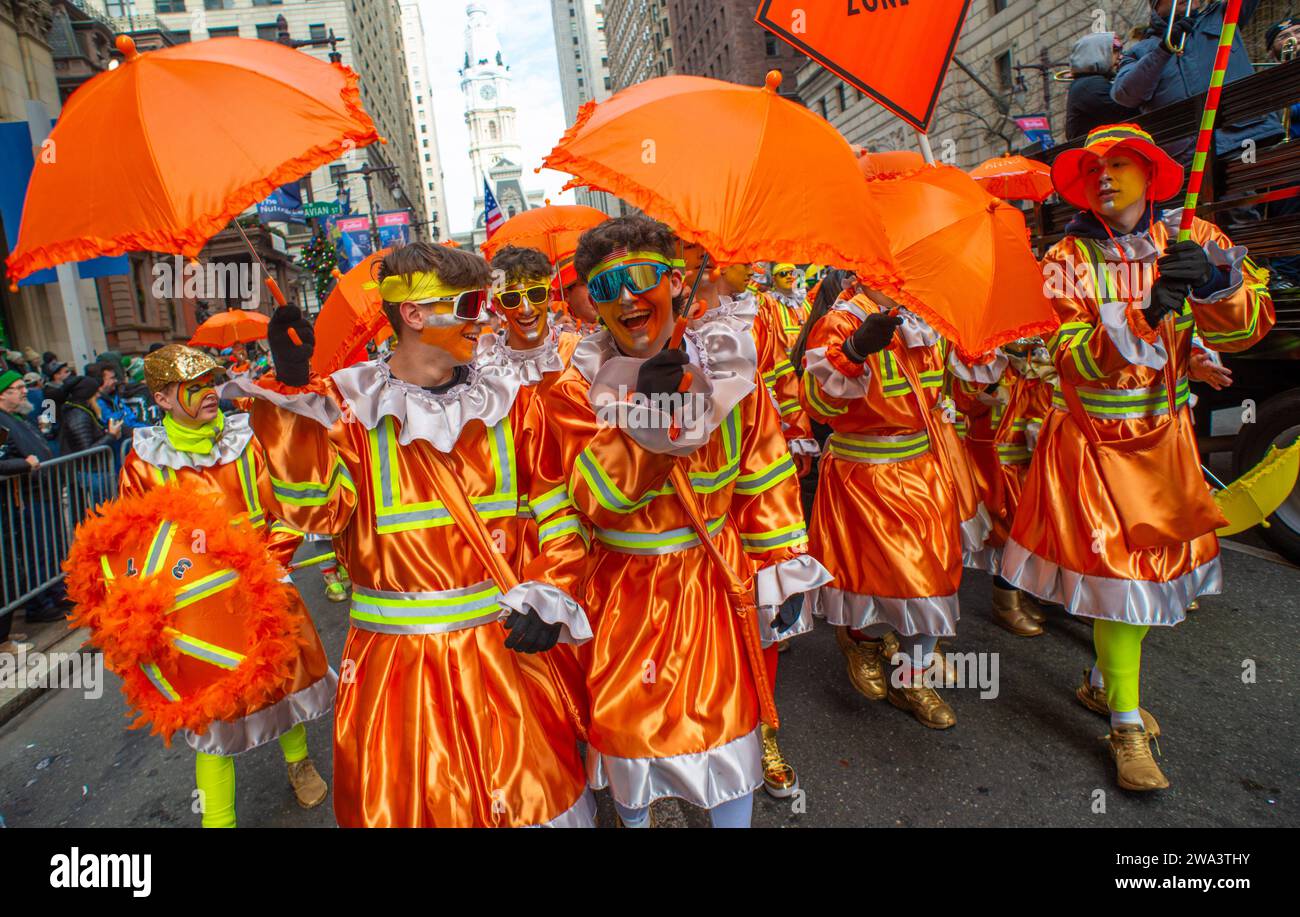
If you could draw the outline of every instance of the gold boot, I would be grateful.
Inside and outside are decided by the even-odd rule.
[[[1017,590],[1010,590],[992,586],[992,618],[995,624],[1018,636],[1029,637],[1040,635],[1044,632],[1040,624],[1025,613],[1021,602],[1022,594]]]
[[[1097,687],[1091,684],[1089,670],[1084,670],[1082,682],[1076,690],[1076,698],[1086,707],[1092,711],[1108,718],[1111,714],[1104,688]],[[1139,711],[1146,731],[1156,738],[1162,734],[1158,723],[1150,712],[1139,706]]]
[[[1139,726],[1133,725],[1113,727],[1106,738],[1112,757],[1117,765],[1117,783],[1122,788],[1134,791],[1147,791],[1169,787],[1169,782],[1157,765],[1151,752],[1150,744],[1154,737]]]
[[[847,660],[847,671],[851,683],[863,696],[872,701],[879,701],[886,697],[886,675],[884,661],[889,658],[885,653],[884,641],[878,640],[855,641],[849,634],[847,627],[835,627],[837,641]]]
[[[1036,597],[1022,590],[1017,590],[1020,610],[1028,617],[1040,625],[1046,621],[1047,617]]]
[[[328,786],[315,768],[310,758],[305,758],[299,761],[287,764],[289,781],[300,806],[309,809],[320,805],[325,799],[328,793]]]
[[[766,724],[761,724],[762,748],[762,763],[764,771],[764,786],[768,794],[779,799],[791,797],[798,789],[798,778],[792,766],[785,760],[777,742],[777,731]]]
[[[934,729],[946,729],[955,725],[956,721],[955,713],[933,688],[906,686],[896,688],[891,677],[887,695],[889,702],[899,709],[909,712],[924,726]]]

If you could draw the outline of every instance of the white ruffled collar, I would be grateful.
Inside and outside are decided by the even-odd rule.
[[[941,336],[918,315],[905,307],[899,306],[894,313],[904,320],[898,329],[898,335],[907,348],[930,347],[937,343]],[[852,300],[839,300],[832,306],[833,310],[849,312],[864,321],[867,313],[859,304]],[[877,307],[872,311],[882,311]]]
[[[747,291],[735,297],[719,295],[719,305],[709,310],[690,322],[690,328],[697,328],[703,324],[718,321],[727,321],[734,322],[737,329],[748,333],[759,313],[759,306],[756,296],[751,292]]]
[[[357,364],[334,373],[332,379],[358,422],[368,429],[376,428],[387,415],[399,423],[398,443],[405,446],[416,440],[425,441],[441,452],[450,454],[467,424],[478,419],[491,428],[509,413],[522,383],[519,368],[508,362],[497,348],[483,348],[466,368],[466,380],[442,392],[435,393],[393,377],[386,358]]]
[[[555,326],[551,326],[547,337],[535,347],[526,349],[516,349],[509,345],[505,329],[493,335],[485,335],[481,338],[476,358],[492,360],[498,357],[512,366],[519,375],[522,385],[531,387],[541,382],[547,374],[562,371],[564,365],[559,353],[560,330]]]
[[[188,468],[201,469],[229,463],[238,459],[253,438],[253,432],[248,414],[227,414],[221,435],[215,440],[213,449],[207,454],[182,452],[172,445],[162,425],[137,429],[132,439],[132,449],[145,461],[155,467],[164,467],[176,470]]]

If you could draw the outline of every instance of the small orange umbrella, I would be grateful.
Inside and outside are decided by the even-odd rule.
[[[608,215],[597,209],[581,205],[550,205],[524,211],[509,219],[480,248],[485,258],[491,259],[500,248],[509,245],[536,249],[545,253],[553,265],[564,256],[572,254],[576,250],[578,237],[588,229],[609,219]]]
[[[964,172],[949,165],[927,167],[906,177],[868,181],[881,208],[893,258],[904,279],[901,293],[884,291],[915,310],[955,346],[963,360],[974,362],[1000,345],[1022,337],[1047,334],[1060,324],[1045,294],[1041,269],[1028,244],[1024,216],[1018,209],[987,194]]]
[[[325,301],[314,323],[315,344],[312,359],[312,371],[326,376],[356,361],[358,354],[364,358],[365,343],[376,338],[387,322],[378,288],[366,289],[364,285],[374,279],[379,261],[388,253],[389,249],[383,249],[368,256],[346,273],[336,274],[337,282]]]
[[[700,244],[721,263],[763,260],[826,263],[852,267],[872,277],[892,277],[887,244],[869,189],[863,181],[850,146],[828,121],[777,94],[781,73],[772,70],[763,88],[692,76],[669,76],[638,83],[599,103],[586,103],[543,165],[569,173],[577,183],[605,189],[672,227],[686,241]]]
[[[10,281],[61,263],[145,249],[194,256],[239,213],[283,185],[355,148],[379,139],[373,123],[362,107],[355,73],[340,64],[329,64],[271,41],[221,37],[138,54],[130,37],[118,36],[118,46],[126,58],[120,66],[95,76],[72,94],[50,136],[51,158],[38,157],[28,189],[16,248],[7,259]]]
[[[987,193],[1004,200],[1024,200],[1040,203],[1053,193],[1053,188],[1049,166],[1022,156],[993,157],[971,171],[971,176]]]
[[[225,348],[266,338],[269,317],[262,313],[250,310],[234,309],[210,317],[200,325],[189,341],[189,345],[217,348]]]

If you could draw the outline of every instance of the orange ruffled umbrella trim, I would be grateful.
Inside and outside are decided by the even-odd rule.
[[[37,246],[28,251],[11,254],[6,262],[8,275],[14,283],[37,271],[66,263],[83,261],[102,256],[114,256],[133,251],[153,251],[195,256],[206,246],[207,242],[247,208],[269,196],[278,187],[301,178],[319,167],[337,159],[346,151],[382,139],[361,104],[357,73],[341,63],[333,63],[344,75],[345,85],[341,92],[341,98],[347,111],[358,123],[371,125],[369,130],[347,131],[339,141],[315,147],[282,163],[264,178],[250,183],[230,194],[221,210],[201,217],[184,230],[173,232],[153,231],[122,233],[109,238],[85,237]]]

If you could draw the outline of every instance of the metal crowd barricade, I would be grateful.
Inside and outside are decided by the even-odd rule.
[[[53,587],[63,579],[62,562],[67,555],[77,525],[93,507],[116,496],[118,477],[112,447],[100,446],[92,449],[48,460],[32,473],[0,477],[0,615],[16,609],[38,594]]]

